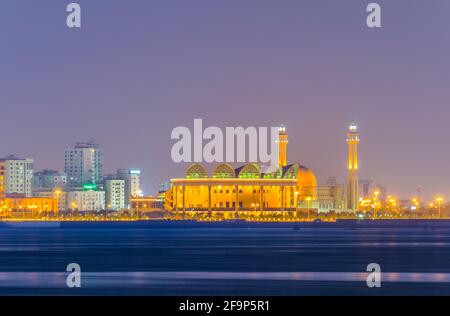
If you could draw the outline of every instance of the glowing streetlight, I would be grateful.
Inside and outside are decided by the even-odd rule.
[[[56,189],[54,192],[56,196],[56,214],[58,218],[59,215],[59,195],[63,192],[59,189]]]
[[[438,202],[438,218],[441,219],[441,204],[443,200],[443,198],[439,196],[436,199],[437,204]]]
[[[377,218],[377,209],[378,197],[380,193],[379,191],[375,191],[374,194],[374,219]]]
[[[304,199],[307,201],[308,209],[308,215],[307,219],[310,220],[310,203],[312,199],[313,198],[309,196]]]
[[[139,190],[135,193],[137,193],[136,196],[136,212],[138,220],[139,220],[140,216],[139,211],[139,198],[142,193],[142,192],[143,191]]]

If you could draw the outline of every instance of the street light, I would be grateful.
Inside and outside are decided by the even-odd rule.
[[[375,191],[374,194],[375,195],[374,200],[374,219],[377,218],[377,210],[378,196],[380,193],[379,191]]]
[[[58,218],[59,215],[59,194],[60,194],[63,192],[59,189],[55,190],[54,192],[56,196],[56,214]]]
[[[137,196],[136,203],[136,208],[137,218],[139,221],[140,216],[139,211],[139,197],[142,193],[141,189],[140,191],[139,189],[137,192],[136,198]]]
[[[307,218],[309,222],[310,218],[310,201],[313,199],[309,196],[304,199],[307,201],[308,209],[308,216]]]
[[[441,219],[441,204],[443,200],[443,198],[439,196],[439,197],[436,198],[436,202],[438,203],[438,218]]]

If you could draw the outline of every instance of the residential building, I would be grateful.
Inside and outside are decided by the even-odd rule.
[[[103,180],[103,153],[99,145],[93,142],[88,142],[86,143],[77,143],[74,148],[65,150],[65,166],[64,170],[67,175],[67,180],[69,188],[80,188],[85,184],[92,184],[101,185]]]
[[[82,211],[99,211],[105,209],[105,191],[101,191],[91,190],[85,189],[87,190],[83,190],[71,191],[67,192],[67,209],[71,210]]]
[[[3,196],[10,196],[12,195],[17,196],[32,197],[32,190],[33,168],[33,159],[20,159],[15,156],[11,155],[4,158],[0,160],[0,177],[2,181],[1,189]]]
[[[106,181],[111,180],[124,180],[124,188],[125,208],[129,209],[131,206],[131,197],[135,197],[139,194],[140,190],[140,177],[141,171],[136,169],[118,169],[116,174],[105,176],[105,184],[106,186]]]
[[[125,208],[125,180],[119,179],[110,179],[106,181],[105,187],[106,189],[106,208],[109,210],[113,210],[117,211]]]
[[[57,188],[61,190],[65,190],[67,183],[67,177],[66,173],[53,170],[42,170],[44,171],[35,172],[33,178],[33,190],[43,190],[47,189],[49,190],[53,190]]]

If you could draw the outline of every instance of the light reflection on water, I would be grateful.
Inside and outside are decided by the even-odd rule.
[[[428,231],[421,229],[362,229],[354,230],[332,229],[303,229],[296,231],[292,229],[242,228],[231,226],[227,228],[154,228],[150,225],[146,228],[72,228],[68,229],[48,228],[0,229],[0,294],[74,294],[73,289],[67,290],[65,268],[69,262],[80,263],[82,270],[82,288],[78,294],[159,295],[322,295],[369,294],[374,293],[412,295],[417,294],[450,295],[450,230]],[[370,262],[380,263],[382,270],[382,287],[379,293],[372,289],[368,292],[366,266]]]
[[[124,288],[137,285],[173,283],[175,281],[204,280],[240,280],[279,281],[307,281],[340,282],[365,282],[369,273],[355,272],[217,272],[200,271],[196,272],[82,272],[82,278],[83,286],[88,287],[107,287],[112,286]],[[57,272],[0,272],[0,287],[61,288],[66,287],[66,278],[69,273]],[[417,283],[450,283],[450,273],[418,273],[384,272],[382,275],[382,282]]]

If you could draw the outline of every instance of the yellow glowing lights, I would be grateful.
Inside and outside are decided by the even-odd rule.
[[[443,202],[443,198],[440,196],[439,195],[436,199],[436,201],[438,204],[438,217],[440,220],[441,216],[441,203]]]
[[[358,151],[357,149],[359,141],[356,124],[352,123],[349,128],[347,135],[348,153],[348,171],[349,169],[348,178],[349,184],[347,205],[350,210],[357,211],[358,209],[358,176],[357,172],[359,167],[358,160]]]
[[[280,127],[279,129],[279,133],[277,141],[278,145],[278,151],[279,149],[278,156],[279,154],[278,161],[279,165],[283,167],[287,165],[287,152],[288,136],[286,132],[286,128],[284,127]]]

